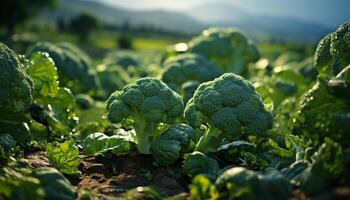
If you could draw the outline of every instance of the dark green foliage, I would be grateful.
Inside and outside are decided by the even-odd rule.
[[[90,66],[91,65],[89,59],[85,53],[80,50],[72,44],[68,43],[64,43],[54,44],[46,42],[39,42],[30,48],[27,54],[30,56],[39,51],[47,52],[54,62],[58,70],[59,80],[61,86],[66,86],[73,90],[73,92],[86,92],[92,89],[98,85],[95,77],[91,71]]]
[[[184,162],[183,169],[184,171],[188,176],[193,178],[197,175],[201,174],[215,180],[216,176],[217,176],[220,169],[217,161],[216,160],[206,156],[206,155],[200,152],[196,151],[192,152],[194,153],[189,154],[186,158]]]
[[[319,43],[316,50],[314,57],[314,64],[317,69],[321,75],[328,76],[335,76],[345,67],[350,63],[350,23],[345,23],[340,25],[336,31],[325,36]]]
[[[220,193],[219,199],[242,199],[246,200],[253,199],[280,200],[289,199],[292,194],[292,190],[290,185],[287,179],[281,174],[277,171],[274,170],[263,173],[256,172],[239,167],[234,167],[223,172],[217,179],[215,184],[218,192]]]
[[[350,73],[349,67],[347,67],[336,77],[328,81],[320,78],[317,83],[308,91],[304,95],[298,105],[298,113],[295,119],[295,128],[297,132],[311,138],[315,142],[322,143],[323,138],[328,137],[342,144],[346,145],[350,144],[349,130],[350,116],[349,118],[350,108],[349,96],[350,92],[348,77]]]
[[[222,73],[231,72],[241,75],[246,75],[248,68],[248,63],[255,62],[261,57],[257,48],[244,34],[239,31],[231,28],[223,29],[211,28],[203,31],[202,35],[196,37],[192,39],[189,43],[189,52],[199,53],[205,56],[212,63],[216,66],[220,68]]]
[[[181,155],[185,153],[189,150],[190,142],[195,136],[195,130],[190,126],[186,124],[178,124],[170,126],[164,133],[162,133],[160,137],[152,142],[151,148],[151,152],[156,162],[162,166],[166,166],[173,163],[180,158]]]

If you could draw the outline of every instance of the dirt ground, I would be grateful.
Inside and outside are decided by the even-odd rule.
[[[157,166],[152,161],[152,157],[148,156],[133,154],[135,155],[118,156],[120,157],[113,156],[108,158],[100,157],[83,158],[80,162],[79,169],[82,174],[78,177],[68,177],[72,184],[76,186],[78,191],[85,190],[90,191],[93,195],[99,199],[113,199],[116,197],[120,197],[120,195],[128,190],[141,186],[156,186],[163,193],[170,196],[182,193],[185,195],[189,181],[186,177],[176,176],[176,171],[181,170],[181,163],[174,164],[175,167],[167,169]],[[39,152],[25,156],[26,159],[32,166],[37,167],[50,166],[44,152]]]

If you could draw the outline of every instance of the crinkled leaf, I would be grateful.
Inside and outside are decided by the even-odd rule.
[[[46,146],[46,155],[52,165],[56,168],[63,173],[70,174],[75,174],[79,173],[78,169],[79,161],[79,151],[77,147],[74,144],[73,140],[68,140],[64,142],[59,144],[57,144],[53,143]]]
[[[37,52],[30,57],[29,64],[27,70],[28,75],[31,77],[34,83],[34,88],[36,92],[35,96],[49,96],[53,97],[57,95],[58,89],[58,77],[57,70],[53,61],[49,56],[47,53],[39,52]]]

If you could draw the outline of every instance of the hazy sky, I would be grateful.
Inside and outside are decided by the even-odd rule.
[[[208,2],[223,2],[230,3],[244,10],[252,12],[252,13],[276,16],[282,16],[291,17],[304,20],[311,21],[330,26],[336,26],[340,23],[346,21],[350,21],[350,0],[99,0],[118,6],[133,9],[156,9],[177,10],[181,10],[189,8],[197,4]]]

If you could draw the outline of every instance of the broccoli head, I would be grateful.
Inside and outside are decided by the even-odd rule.
[[[87,55],[76,47],[69,43],[64,43],[54,44],[46,42],[39,42],[32,46],[28,52],[28,57],[35,53],[39,51],[43,52],[47,52],[54,62],[58,70],[59,80],[61,85],[68,87],[75,93],[82,92],[86,92],[94,88],[98,84],[96,79],[94,75],[90,69],[90,61]]]
[[[2,75],[0,78],[0,106],[1,116],[6,116],[6,114],[15,113],[22,113],[31,106],[33,91],[33,83],[30,77],[27,75],[25,67],[20,64],[17,58],[15,53],[4,44],[0,43],[0,74]]]
[[[186,105],[185,112],[185,117],[191,126],[197,128],[203,125],[208,128],[197,144],[195,150],[204,153],[214,152],[221,145],[223,140],[227,141],[231,141],[248,137],[249,135],[262,136],[268,129],[272,128],[272,114],[265,108],[260,96],[255,90],[251,83],[240,76],[230,73],[226,73],[220,77],[208,82],[203,83],[198,87],[193,96]]]
[[[314,64],[318,70],[320,74],[323,74],[327,76],[333,76],[337,75],[340,71],[350,63],[350,23],[345,23],[340,25],[336,31],[325,36],[319,43],[317,47],[316,51],[314,55]]]
[[[96,75],[98,78],[102,89],[104,93],[103,96],[106,96],[107,99],[115,90],[121,90],[130,80],[129,74],[124,70],[121,68],[112,69],[108,68],[105,68],[105,69],[97,71]]]
[[[189,52],[199,53],[203,55],[209,59],[214,65],[220,68],[223,73],[227,72],[231,72],[242,75],[246,74],[248,70],[247,65],[252,62],[256,62],[260,57],[259,51],[255,45],[244,34],[237,30],[231,28],[225,29],[211,28],[203,31],[202,35],[194,38],[189,42]]]
[[[197,82],[197,87],[201,82],[209,81],[221,75],[220,74],[219,70],[208,61],[204,56],[197,54],[189,53],[181,54],[177,56],[171,57],[166,60],[163,65],[165,70],[162,76],[162,81],[169,85],[176,91],[183,96],[188,95],[193,96],[189,94],[186,94],[184,90],[182,90],[184,84],[190,81],[194,81]],[[187,102],[188,98],[184,101]]]
[[[107,102],[108,118],[111,122],[115,123],[124,122],[129,123],[134,128],[136,133],[135,138],[139,152],[146,154],[150,154],[150,147],[152,139],[158,136],[160,125],[173,123],[177,118],[182,116],[184,106],[181,97],[160,80],[155,78],[146,77],[138,80],[134,83],[124,87],[123,90],[114,92],[109,98]]]

